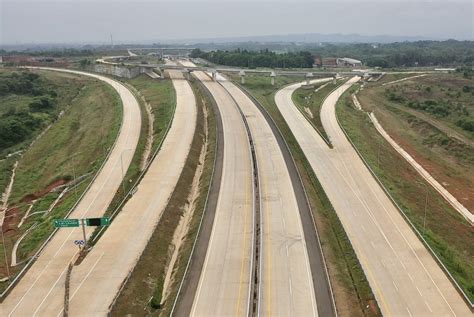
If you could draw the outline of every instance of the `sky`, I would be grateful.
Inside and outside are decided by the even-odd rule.
[[[350,0],[281,0],[277,1],[265,0],[252,1],[248,0],[178,0],[170,1],[154,0],[129,1],[115,0],[60,0],[50,1],[0,0],[0,44],[53,43],[89,43],[93,44],[110,43],[111,33],[115,43],[164,42],[175,39],[189,39],[312,33],[332,33],[373,35],[419,36],[442,39],[454,38],[472,40],[474,32],[474,9],[472,0],[374,0],[370,1]]]

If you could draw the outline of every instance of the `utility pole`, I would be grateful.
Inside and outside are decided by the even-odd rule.
[[[112,49],[114,45],[113,40],[113,36],[114,35],[110,34],[111,44]]]
[[[415,181],[418,183],[424,186],[425,188],[425,200],[424,211],[423,228],[423,236],[425,236],[426,228],[426,219],[427,213],[428,195],[428,187],[425,182]]]

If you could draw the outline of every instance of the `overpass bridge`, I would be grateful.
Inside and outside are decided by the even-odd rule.
[[[110,57],[106,57],[96,60],[97,63],[135,67],[157,71],[161,74],[166,70],[176,70],[189,74],[195,71],[202,71],[212,74],[212,77],[215,81],[218,73],[237,73],[240,77],[243,84],[245,81],[245,76],[248,74],[253,74],[268,75],[270,78],[273,86],[275,77],[280,76],[292,76],[305,77],[308,84],[311,79],[321,77],[331,77],[335,78],[339,77],[358,76],[365,78],[382,76],[384,72],[369,70],[355,70],[350,72],[322,71],[308,69],[296,70],[272,69],[256,69],[222,66],[196,66],[192,67],[179,65],[165,64],[138,64],[126,62],[128,60],[130,60],[130,56],[114,56]]]

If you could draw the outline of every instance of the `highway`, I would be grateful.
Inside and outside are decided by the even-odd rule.
[[[306,203],[303,195],[297,200],[291,177],[277,139],[268,122],[258,108],[238,87],[219,75],[216,82],[203,72],[195,72],[196,77],[205,85],[215,99],[223,122],[224,160],[220,191],[210,240],[190,314],[196,316],[248,315],[251,304],[253,286],[258,294],[257,314],[263,316],[318,316],[318,310],[311,268],[299,208],[302,199]],[[255,151],[258,177],[258,188],[253,190],[252,163],[248,135],[243,117],[246,121]],[[259,262],[254,264],[252,252],[256,251],[255,242],[254,228],[257,221],[260,226]],[[258,286],[250,284],[253,266],[258,272]],[[332,299],[325,299],[324,304],[329,303],[326,311],[332,312]],[[325,278],[324,265],[316,272]],[[259,215],[254,210],[254,203],[258,205]],[[321,290],[327,291],[327,285],[320,285]],[[314,228],[311,221],[312,237],[315,238]],[[258,190],[258,197],[254,198],[255,194],[254,190]],[[329,297],[327,292],[321,296]],[[183,62],[186,67],[191,63]]]
[[[196,76],[207,88],[212,94],[218,105],[222,120],[224,145],[222,176],[220,188],[211,235],[190,314],[194,316],[225,316],[234,315],[241,316],[248,315],[249,309],[254,231],[254,210],[253,173],[249,141],[243,120],[233,100],[219,83],[210,80],[204,72],[195,72]]]
[[[261,254],[259,287],[258,310],[260,316],[317,316],[318,312],[311,269],[309,263],[306,243],[295,193],[287,167],[277,140],[265,118],[252,101],[234,84],[218,76],[218,80],[234,99],[246,118],[255,147],[260,187],[261,239]]]
[[[472,313],[448,278],[409,226],[371,174],[349,142],[338,124],[335,113],[335,105],[341,94],[360,78],[354,77],[337,89],[324,101],[321,111],[321,121],[334,147],[330,149],[293,103],[291,95],[301,84],[290,85],[278,91],[274,100],[299,143],[335,209],[358,257],[384,316],[472,316]]]
[[[78,249],[73,240],[82,239],[82,230],[78,228],[65,228],[59,230],[43,250],[37,259],[1,304],[0,316],[29,316],[38,314],[47,308],[46,304],[51,298],[52,293],[56,294],[58,287],[62,289],[62,294],[57,296],[59,301],[64,298],[64,282],[66,270],[70,262],[76,257]],[[70,216],[70,218],[95,217],[103,215],[120,185],[122,180],[122,169],[127,170],[137,146],[141,127],[141,118],[139,105],[132,93],[124,86],[115,80],[99,75],[69,70],[43,68],[49,70],[67,72],[96,78],[112,86],[117,92],[122,100],[123,110],[122,125],[119,134],[107,160],[99,172],[94,181]],[[91,235],[93,228],[88,227],[86,231],[87,235]]]
[[[197,113],[196,101],[192,89],[180,72],[169,71],[176,92],[177,100],[176,109],[170,129],[161,148],[149,167],[138,187],[136,192],[125,205],[109,228],[83,262],[72,270],[70,289],[70,315],[77,316],[107,315],[108,310],[127,275],[135,266],[163,213],[174,190],[185,164],[195,132]]]
[[[134,267],[159,221],[180,176],[190,149],[196,126],[197,112],[194,94],[189,84],[182,76],[181,72],[170,72],[177,98],[176,110],[171,127],[159,152],[150,165],[135,193],[125,205],[112,224],[80,265],[74,267],[71,274],[70,287],[69,313],[74,316],[107,315],[108,310],[126,277]],[[64,284],[60,283],[50,294],[46,303],[38,313],[49,316],[61,315],[63,311],[64,297]]]

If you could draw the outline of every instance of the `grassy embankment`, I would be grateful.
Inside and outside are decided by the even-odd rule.
[[[10,207],[4,225],[5,239],[8,257],[10,260],[13,244],[30,226],[37,225],[21,243],[17,253],[19,261],[27,260],[53,230],[52,219],[64,217],[85,189],[94,174],[101,165],[115,139],[119,129],[121,118],[121,107],[119,97],[111,87],[95,80],[69,74],[41,71],[36,73],[40,75],[40,80],[56,94],[51,111],[52,120],[42,123],[41,128],[53,122],[59,112],[65,110],[64,115],[53,124],[23,155],[20,159],[11,196],[9,202]],[[30,213],[47,210],[60,193],[48,191],[53,187],[73,179],[75,174],[78,177],[85,176],[82,182],[75,189],[68,191],[55,208],[48,214],[40,213],[29,217],[20,228],[17,227],[26,210],[34,199],[35,203]],[[21,108],[30,97],[29,95],[14,97],[8,94],[7,98],[18,98],[19,102],[14,105]],[[40,133],[39,129],[27,139],[23,140],[23,144],[14,145],[25,149],[34,137]],[[2,274],[5,275],[6,271],[3,252],[1,252],[0,263]],[[9,269],[15,274],[22,266]],[[5,288],[7,283],[2,283],[1,288]]]
[[[374,111],[378,119],[389,134],[400,144],[462,203],[470,210],[474,210],[474,173],[472,173],[474,166],[474,81],[455,75],[440,74],[427,76],[387,86],[369,85],[358,96],[365,110]]]
[[[171,121],[174,113],[176,96],[170,80],[155,80],[143,74],[135,78],[126,80],[113,77],[115,79],[121,81],[128,86],[140,104],[142,120],[142,125],[138,145],[129,167],[125,174],[123,185],[118,190],[106,212],[108,216],[114,215],[119,211],[121,206],[130,196],[124,197],[136,183],[139,179],[143,172],[141,169],[143,157],[146,146],[148,134],[148,116],[145,103],[150,104],[151,112],[154,117],[153,126],[153,141],[150,155],[155,153],[166,135],[167,128]],[[97,235],[100,230],[95,230],[93,241],[97,241]]]
[[[323,102],[326,96],[333,90],[340,85],[339,81],[335,84],[331,81],[319,84],[315,87],[317,91],[313,89],[300,88],[295,91],[292,97],[294,102],[303,114],[313,125],[321,136],[325,139],[326,143],[330,144],[329,138],[322,124],[320,116],[320,110]],[[320,86],[321,90],[317,90]]]
[[[162,80],[158,81],[150,78],[146,75],[143,74],[127,82],[135,87],[150,105],[154,116],[153,135],[153,141],[152,154],[162,141],[165,135],[167,127],[173,115],[176,102],[176,94],[171,80]]]
[[[271,87],[269,79],[261,76],[247,76],[245,87],[254,95],[270,114],[282,133],[289,147],[303,181],[314,216],[328,268],[329,274],[335,297],[337,310],[340,316],[369,316],[380,315],[376,302],[364,273],[353,250],[350,242],[329,200],[323,190],[303,152],[274,102],[274,96],[276,89],[297,79],[293,78],[277,77],[275,87]],[[234,81],[238,81],[238,77],[234,77]]]
[[[416,172],[378,133],[368,117],[366,113],[354,109],[350,96],[350,92],[346,92],[340,99],[337,106],[337,113],[339,120],[362,155],[408,217],[423,236],[470,298],[474,300],[474,257],[473,228],[433,189]],[[416,136],[416,131],[423,133],[423,129],[410,130],[411,126],[419,124],[417,120],[412,119],[411,125],[402,121],[407,119],[402,115],[400,119],[393,115],[394,125],[401,125],[394,131],[381,114],[380,120],[390,133],[403,130]],[[413,148],[423,151],[430,151],[430,147],[421,150],[423,141],[418,144],[411,142],[408,136],[402,145],[413,144]],[[366,107],[369,103],[367,98],[372,94],[368,94],[362,99],[362,106]],[[427,213],[425,222],[424,212],[426,195],[428,195]],[[383,108],[376,100],[372,100],[373,107],[378,104],[378,109]],[[460,158],[451,162],[451,171],[455,166]],[[396,109],[390,109],[397,115],[401,113]],[[422,140],[427,136],[422,134],[418,137]],[[381,112],[376,110],[378,117]],[[435,150],[431,155],[436,155]],[[456,155],[454,152],[448,155]],[[369,89],[365,88],[364,93]]]
[[[121,314],[141,314],[145,311],[147,315],[168,315],[171,309],[191,251],[205,204],[206,197],[211,180],[215,151],[216,136],[215,131],[215,118],[207,96],[193,83],[193,89],[197,98],[198,113],[197,126],[190,153],[186,161],[185,166],[170,200],[155,231],[132,274],[119,297],[112,313]],[[182,216],[183,210],[188,203],[187,198],[191,189],[189,185],[193,180],[199,161],[199,156],[205,140],[203,106],[208,114],[207,121],[207,151],[200,181],[199,196],[196,201],[187,236],[181,247],[174,271],[174,277],[172,281],[170,294],[162,307],[157,308],[162,296],[164,278],[172,248],[173,234]]]

